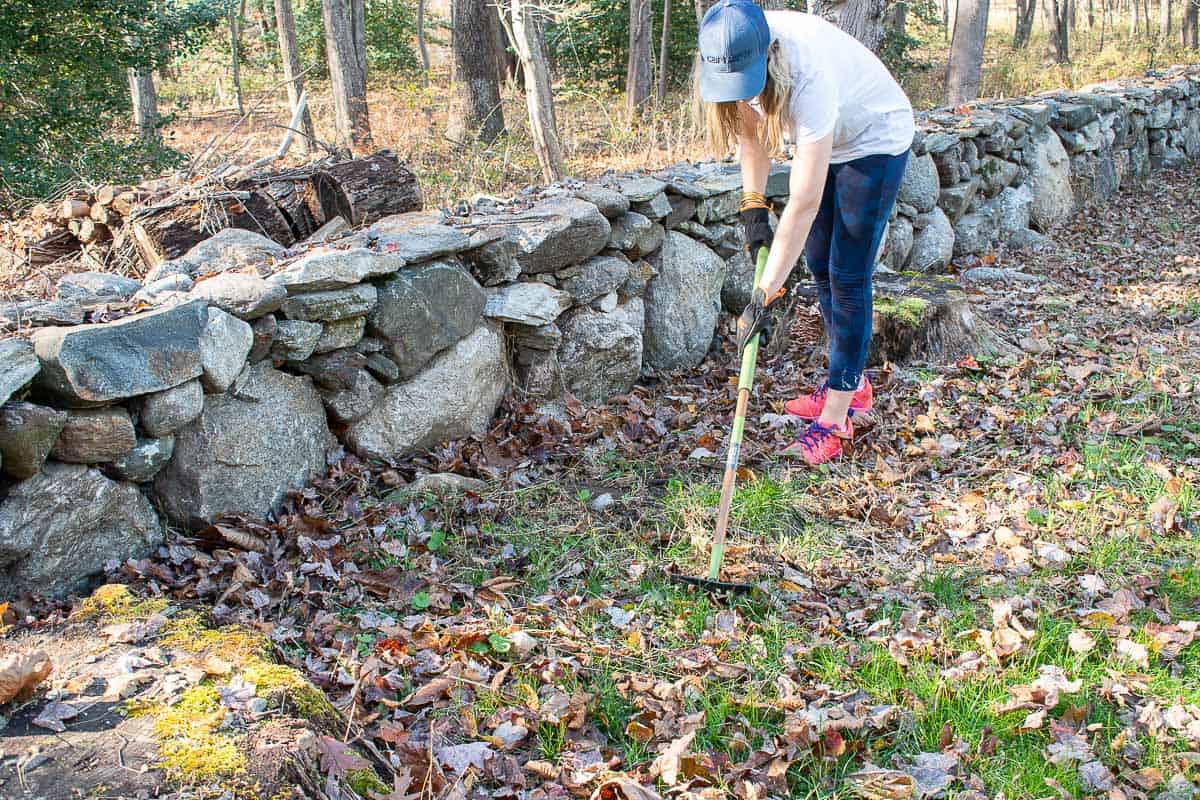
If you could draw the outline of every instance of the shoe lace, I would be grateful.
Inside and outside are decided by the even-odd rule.
[[[810,451],[814,451],[819,448],[823,440],[834,434],[834,428],[822,425],[815,421],[809,428],[797,441],[803,449]]]
[[[827,382],[820,385],[812,394],[812,398],[817,401],[823,401],[830,389]]]

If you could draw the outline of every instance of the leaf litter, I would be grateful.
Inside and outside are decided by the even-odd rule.
[[[1165,204],[1194,220],[1200,205],[1184,175],[1153,188],[1153,201],[1088,212],[1056,234],[1059,246],[1041,253],[989,256],[1054,278],[1038,290],[977,290],[972,300],[1014,341],[1033,342],[1018,359],[883,368],[874,374],[880,407],[862,424],[850,461],[815,476],[772,458],[797,433],[781,404],[820,374],[809,354],[820,330],[812,312],[796,319],[786,358],[767,359],[760,368],[740,479],[751,492],[769,479],[806,486],[789,508],[791,530],[832,531],[839,546],[796,557],[762,536],[748,516],[735,519],[728,577],[766,581],[768,593],[732,610],[662,594],[642,561],[621,579],[588,586],[596,567],[581,550],[565,550],[553,571],[536,572],[543,548],[496,533],[533,519],[547,541],[630,541],[643,559],[677,558],[699,573],[712,511],[665,511],[672,480],[715,485],[732,412],[734,359],[728,345],[695,371],[656,376],[606,405],[586,408],[570,397],[559,414],[510,397],[490,431],[381,468],[339,452],[324,477],[289,497],[274,523],[233,516],[112,570],[141,593],[206,606],[219,623],[244,623],[270,636],[280,659],[304,671],[390,766],[393,796],[617,800],[785,796],[802,776],[870,798],[992,796],[985,767],[1016,737],[1034,737],[1047,764],[1070,771],[1044,781],[1045,795],[1069,775],[1086,792],[1133,799],[1162,786],[1188,787],[1200,754],[1200,706],[1183,697],[1156,697],[1147,670],[1163,668],[1184,676],[1194,652],[1197,606],[1163,591],[1164,572],[1115,551],[1110,563],[1091,556],[1109,536],[1126,547],[1168,547],[1194,530],[1189,516],[1200,442],[1189,420],[1196,418],[1200,242],[1194,229],[1167,230],[1155,224]],[[935,750],[906,738],[926,708],[907,687],[887,696],[859,674],[881,654],[902,669],[931,669],[945,692],[963,683],[1003,681],[1005,697],[989,709],[1000,727],[966,743],[947,722]],[[395,490],[429,472],[489,479],[497,490],[421,502]],[[354,745],[326,735],[320,742],[323,770],[337,777],[372,766]],[[41,710],[39,725],[68,726],[78,709],[69,696],[54,696]],[[597,482],[619,501],[594,512],[573,488]],[[115,642],[154,637],[157,620],[107,628]],[[224,680],[219,697],[230,708],[246,706],[254,687]],[[1060,663],[1045,663],[1049,617],[1063,625]],[[35,691],[40,664],[13,670],[14,694]],[[1147,741],[1165,742],[1176,756],[1146,766]],[[819,651],[838,652],[840,664],[820,672],[814,666]],[[1094,722],[1095,703],[1114,708],[1115,723]],[[611,463],[641,464],[635,475],[612,477]],[[731,713],[705,705],[719,688]],[[1112,461],[1125,442],[1137,449],[1123,462]],[[779,624],[792,633],[767,647]]]

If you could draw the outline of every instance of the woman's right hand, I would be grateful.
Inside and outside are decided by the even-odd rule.
[[[770,224],[768,208],[750,208],[741,212],[740,217],[747,249],[753,257],[761,247],[770,247],[773,240],[773,234]]]

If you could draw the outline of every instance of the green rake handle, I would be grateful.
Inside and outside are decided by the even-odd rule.
[[[750,391],[753,383],[760,337],[756,334],[743,350],[738,385],[738,393],[734,419],[729,444],[715,531],[713,539],[708,578],[713,581],[718,580],[725,552],[725,543],[731,505],[744,430]],[[768,256],[768,249],[764,247],[758,251],[753,287],[757,287],[762,279]]]

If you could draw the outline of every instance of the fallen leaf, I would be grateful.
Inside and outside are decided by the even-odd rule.
[[[637,782],[628,776],[619,774],[610,776],[600,783],[591,795],[591,800],[660,800],[660,796],[652,789]]]
[[[677,783],[681,757],[688,751],[695,736],[695,730],[672,741],[650,766],[650,774],[661,779],[666,786],[673,786]]]
[[[1065,368],[1066,374],[1078,383],[1082,383],[1089,377],[1094,374],[1104,371],[1104,367],[1096,361],[1090,361],[1083,364],[1071,365]]]
[[[1045,708],[1029,713],[1021,724],[1020,729],[1024,731],[1030,731],[1040,729],[1043,725],[1046,713]]]
[[[335,777],[342,777],[348,772],[371,768],[367,760],[349,745],[329,736],[322,736],[317,740],[317,745],[321,758],[320,765],[324,772]]]
[[[1146,767],[1130,773],[1126,776],[1132,782],[1144,791],[1151,791],[1159,786],[1163,780],[1163,774],[1161,770],[1153,767]]]
[[[1143,669],[1148,669],[1148,652],[1145,646],[1127,639],[1119,639],[1116,644],[1116,654],[1121,658],[1128,660]]]
[[[1107,767],[1097,760],[1082,764],[1079,769],[1079,773],[1082,784],[1087,788],[1099,791],[1107,791],[1113,788],[1115,783],[1113,774]]]
[[[488,761],[495,757],[496,753],[492,747],[486,742],[472,742],[463,744],[446,746],[437,750],[437,758],[440,763],[460,776],[464,775],[473,768],[480,772],[484,770]]]
[[[72,719],[80,714],[83,709],[78,705],[56,700],[48,703],[39,713],[37,717],[33,720],[33,724],[60,733],[66,730],[63,721]]]
[[[0,704],[6,703],[12,700],[22,701],[31,696],[36,688],[52,671],[52,663],[48,655],[40,650],[14,653],[0,658]]]
[[[1087,632],[1083,630],[1077,629],[1071,632],[1068,637],[1068,644],[1072,651],[1078,654],[1086,654],[1096,647],[1096,640]]]
[[[906,800],[915,794],[915,782],[912,776],[900,771],[875,768],[865,768],[846,776],[846,780],[853,795],[868,800]]]
[[[930,797],[945,791],[955,780],[954,772],[958,765],[958,758],[946,753],[927,753],[918,753],[909,771],[914,783],[914,790],[917,797]]]
[[[1047,746],[1046,750],[1050,763],[1059,764],[1071,761],[1087,762],[1094,760],[1094,756],[1086,739],[1070,730],[1064,730],[1060,728],[1053,731],[1055,740]]]

